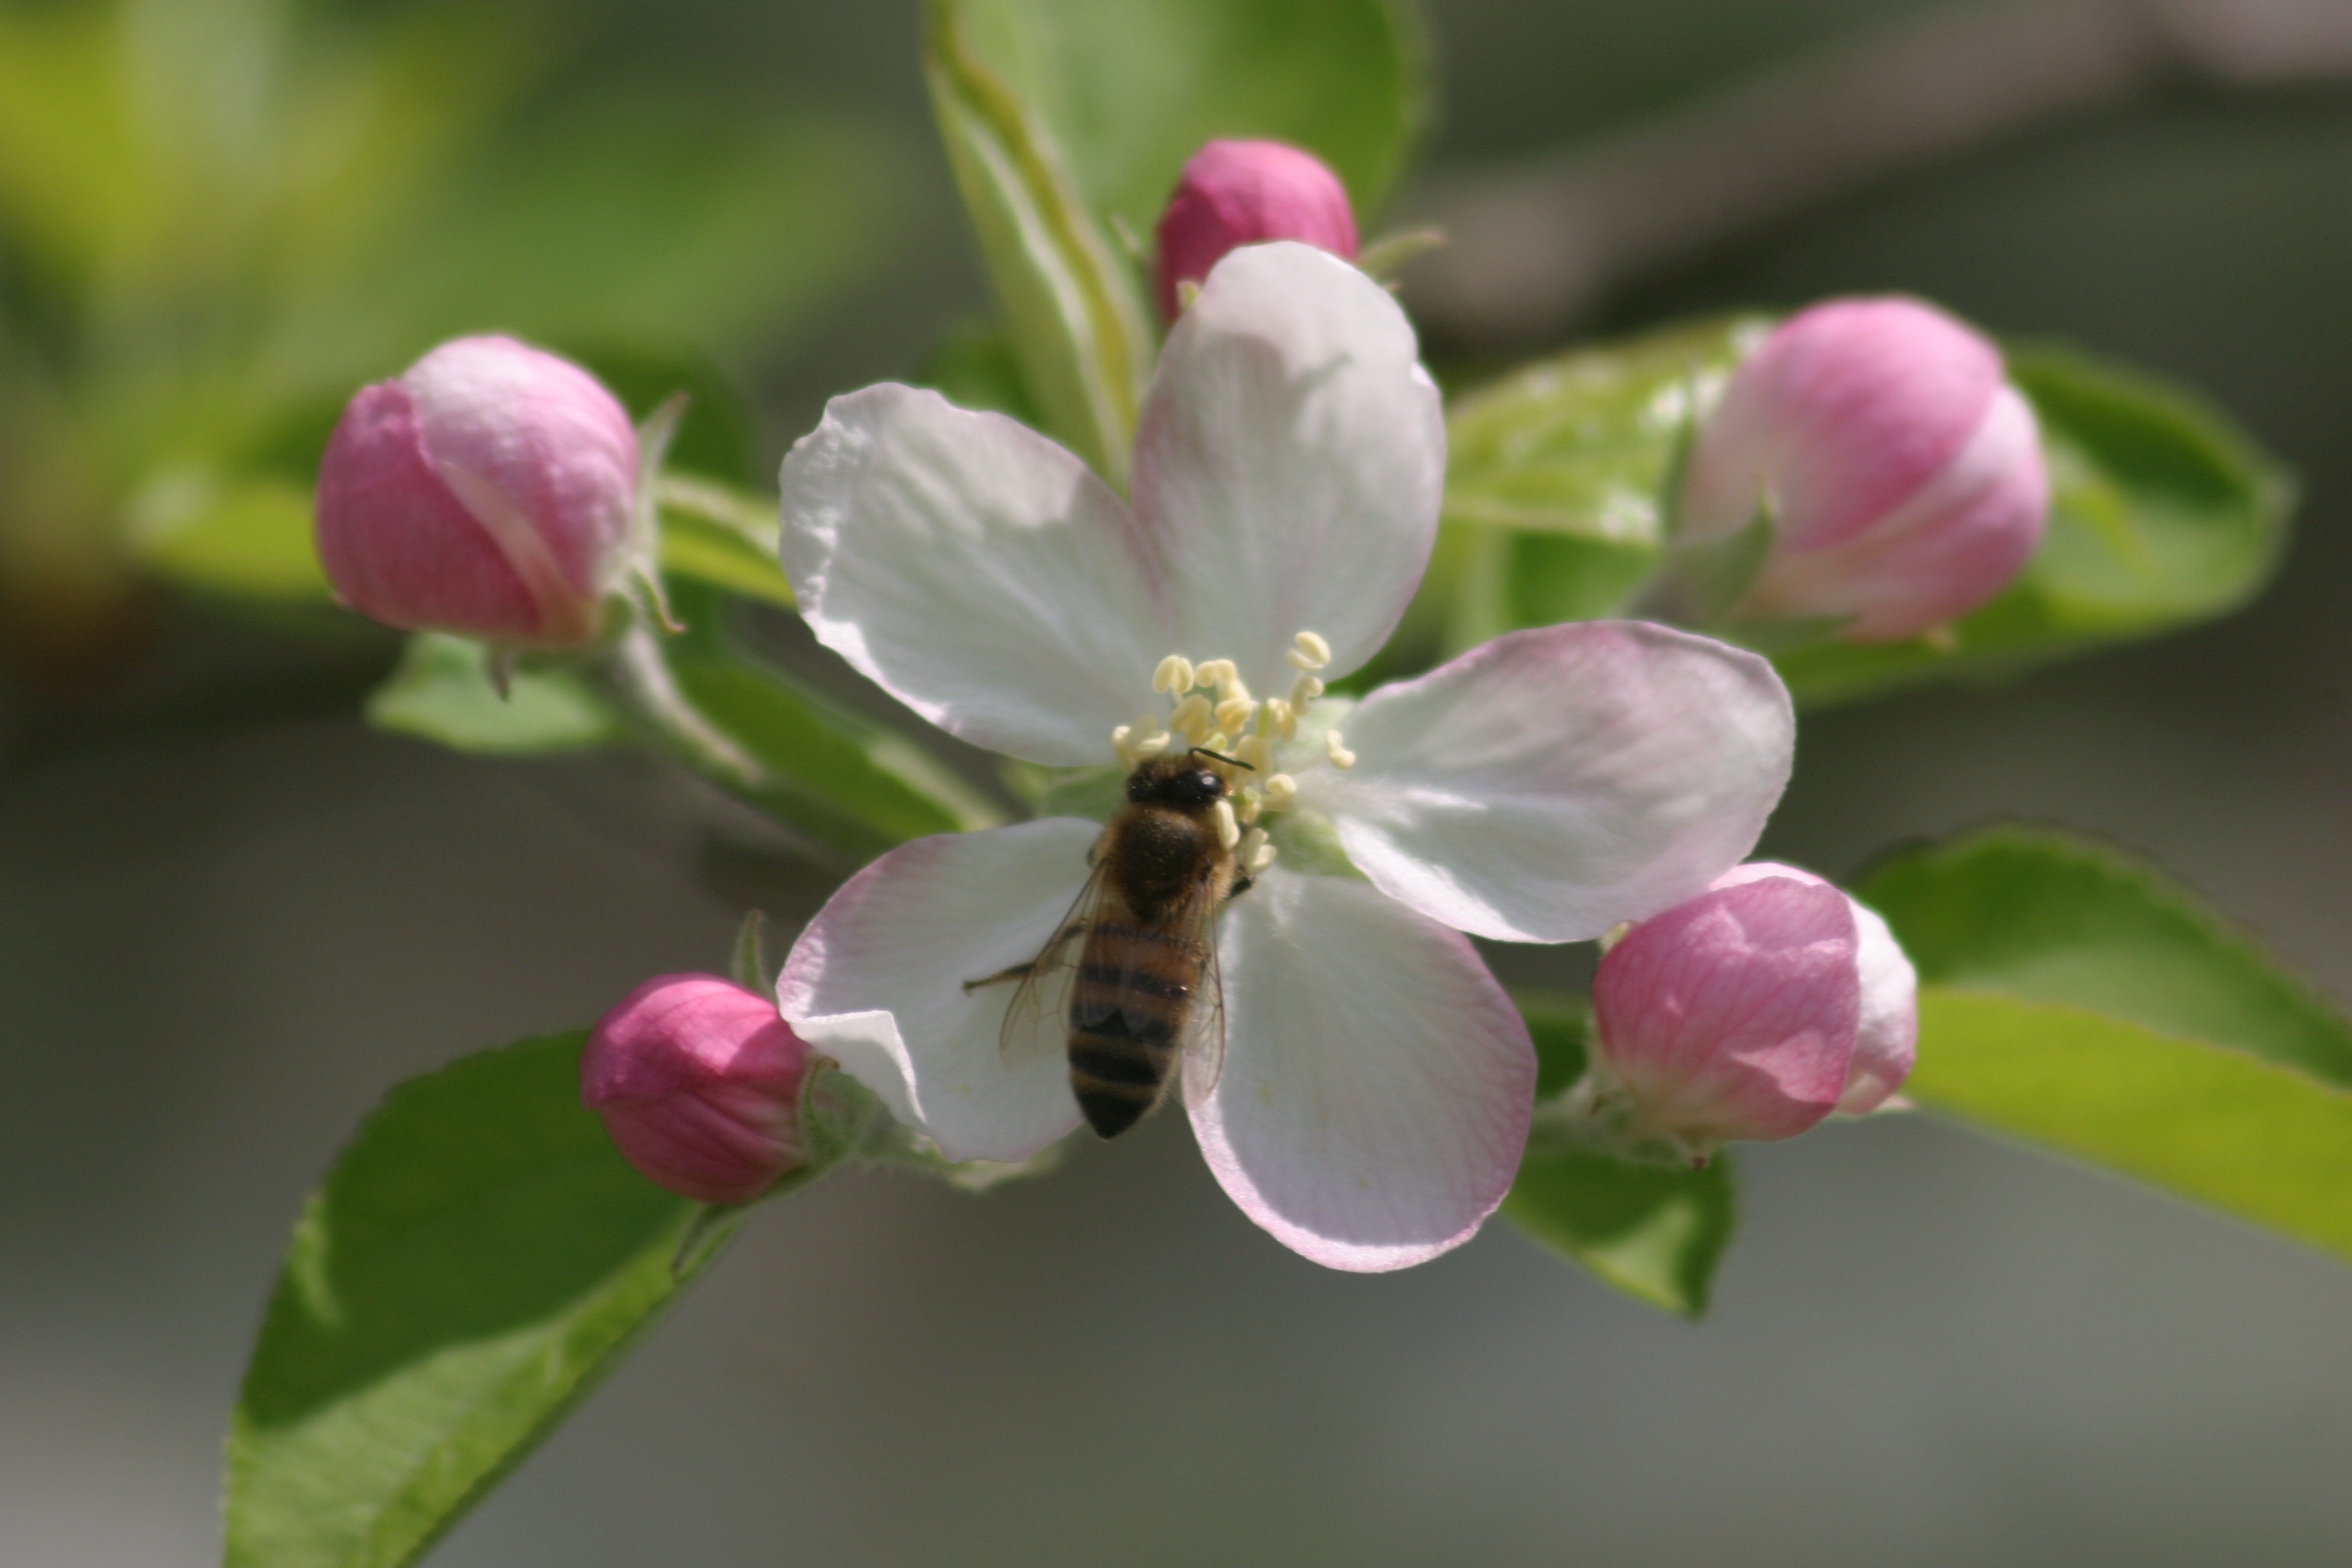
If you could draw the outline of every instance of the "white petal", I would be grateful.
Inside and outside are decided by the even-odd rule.
[[[1881,1106],[1906,1079],[1915,1062],[1917,1033],[1916,972],[1885,921],[1877,912],[1850,899],[1857,930],[1861,994],[1860,1027],[1846,1085],[1837,1110],[1850,1115],[1862,1115]]]
[[[1352,770],[1315,769],[1300,776],[1301,802],[1331,814],[1348,855],[1381,890],[1445,924],[1487,938],[1549,942],[1591,940],[1620,921],[1645,918],[1696,894],[1752,848],[1790,774],[1795,718],[1785,689],[1767,660],[1703,637],[1639,622],[1591,622],[1533,629],[1500,637],[1420,679],[1376,690],[1347,719],[1344,740],[1359,759]]]
[[[1111,761],[1109,731],[1150,703],[1151,670],[1174,644],[1157,603],[1140,532],[1123,503],[1073,455],[1004,416],[956,409],[935,393],[887,384],[831,400],[820,427],[798,442],[783,463],[782,563],[817,637],[926,719],[978,745],[1046,764],[1080,765]]]
[[[1302,244],[1282,243],[1237,249],[1219,263],[1169,338],[1141,416],[1132,483],[1136,510],[1168,572],[1183,653],[1195,660],[1234,658],[1256,696],[1279,695],[1295,673],[1282,659],[1297,631],[1317,631],[1332,645],[1331,679],[1360,667],[1389,637],[1423,574],[1433,542],[1444,469],[1445,438],[1439,394],[1419,364],[1413,331],[1389,293],[1347,262]]]
[[[1228,1047],[1215,1090],[1192,1111],[1197,1137],[1217,1180],[1252,1219],[1303,1256],[1334,1268],[1375,1273],[1419,1264],[1468,1240],[1508,1191],[1525,1146],[1537,1069],[1522,1018],[1466,940],[1350,879],[1297,875],[1276,868],[1231,908],[1220,929]]]
[[[999,1051],[999,1031],[1014,986],[1006,983],[967,993],[962,982],[994,974],[1038,955],[1087,879],[1086,855],[1100,828],[1075,818],[1049,818],[1004,828],[919,839],[878,858],[837,891],[796,942],[778,985],[782,1014],[802,1038],[879,1097],[898,1119],[929,1133],[950,1160],[1024,1160],[1078,1126],[1081,1115],[1069,1088],[1066,1056],[1053,1052],[1008,1062]]]

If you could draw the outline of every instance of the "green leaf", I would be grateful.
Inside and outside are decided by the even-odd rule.
[[[1921,992],[1921,1057],[1904,1091],[1922,1105],[2108,1168],[2352,1260],[2352,1097],[2302,1074],[2239,1051],[2168,1036],[2076,1008],[1927,987]]]
[[[575,1031],[480,1054],[398,1088],[365,1123],[305,1208],[266,1315],[231,1424],[225,1510],[228,1568],[395,1568],[414,1562],[536,1444],[721,1247],[744,1211],[719,1214],[657,1189],[631,1170],[579,1099],[577,1063],[585,1036]]]
[[[1728,1160],[1719,1154],[1704,1170],[1687,1171],[1629,1163],[1601,1153],[1570,1147],[1546,1148],[1532,1142],[1500,1213],[1538,1240],[1580,1263],[1607,1282],[1652,1305],[1694,1320],[1704,1315],[1709,1303],[1713,1277],[1736,1227],[1736,1189]]]
[[[469,639],[428,632],[412,637],[396,671],[369,698],[365,717],[379,729],[413,735],[461,751],[496,754],[528,755],[588,749],[618,740],[624,731],[620,720],[591,689],[565,668],[519,664],[510,673],[504,698],[492,681],[489,649]]]
[[[202,589],[273,599],[324,600],[331,592],[316,551],[310,488],[295,479],[268,474],[227,482],[208,475],[182,471],[150,484],[134,504],[128,541],[143,563],[152,570]]]
[[[774,497],[755,497],[714,480],[673,470],[663,473],[656,489],[662,507],[661,567],[664,573],[687,576],[792,610],[797,601],[778,560],[779,509]]]
[[[1152,339],[1133,275],[1118,258],[1072,180],[1064,154],[1034,110],[972,46],[971,5],[964,0],[926,0],[923,59],[933,108],[957,183],[970,214],[1027,384],[1046,421],[1045,429],[1090,464],[1108,482],[1124,489],[1141,392],[1152,359]]]
[[[2032,402],[2041,421],[2054,493],[2048,533],[2019,580],[1990,604],[1954,624],[1949,637],[1865,646],[1831,642],[1780,655],[1776,662],[1800,702],[1818,706],[1933,679],[1995,679],[2048,661],[2218,616],[2244,604],[2268,581],[2284,547],[2294,488],[2281,467],[2223,414],[2193,393],[2142,373],[2053,349],[2018,349],[2008,355],[2011,376]]]
[[[679,660],[673,665],[679,686],[698,710],[792,791],[792,798],[773,803],[787,820],[831,840],[843,837],[841,817],[870,837],[876,848],[917,837],[995,824],[998,814],[928,754],[897,734],[831,710],[766,674],[736,664]]]
[[[1720,1155],[1705,1169],[1694,1171],[1631,1163],[1581,1144],[1571,1120],[1577,1112],[1560,1100],[1585,1073],[1591,1008],[1584,998],[1563,993],[1524,991],[1513,993],[1536,1046],[1538,1062],[1537,1121],[1522,1164],[1500,1212],[1534,1238],[1587,1268],[1604,1280],[1645,1302],[1695,1320],[1705,1313],[1715,1270],[1733,1235],[1737,1219],[1735,1183],[1727,1163]]]
[[[2311,986],[2183,888],[2116,849],[2052,830],[2002,825],[1891,857],[1873,868],[1854,894],[1886,917],[1927,984],[2082,1008],[2160,1033],[2254,1053],[2352,1090],[2352,1026]]]
[[[1539,362],[1453,404],[1448,416],[1449,463],[1444,501],[1441,564],[1423,593],[1446,595],[1450,646],[1458,649],[1508,629],[1615,615],[1656,569],[1667,542],[1661,498],[1689,411],[1769,326],[1762,319],[1738,316],[1697,322]]]
[[[2187,891],[2117,851],[2046,830],[2000,826],[1890,858],[1861,882],[1855,895],[1885,915],[1923,975],[1919,1059],[1903,1092],[1921,1104],[2110,1168],[2352,1258],[2352,1028],[2311,988]]]
[[[1402,173],[1430,114],[1426,47],[1415,12],[1397,0],[1102,0],[1076,6],[1048,0],[965,0],[968,34],[974,54],[1010,85],[1063,153],[1079,194],[1098,218],[1147,244],[1184,162],[1211,138],[1272,138],[1312,151],[1340,175],[1360,217],[1370,220]]]

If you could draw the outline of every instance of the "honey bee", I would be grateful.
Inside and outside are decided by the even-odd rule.
[[[1196,747],[1191,752],[1145,759],[1126,780],[1127,804],[1108,824],[1090,856],[1091,876],[1056,932],[1033,962],[965,984],[966,991],[1018,979],[999,1039],[1008,1059],[1059,1043],[1067,1054],[1072,1089],[1088,1125],[1106,1140],[1129,1130],[1159,1104],[1181,1059],[1192,1060],[1188,1084],[1195,1099],[1213,1088],[1223,1057],[1223,1009],[1215,946],[1216,917],[1226,901],[1246,890],[1252,881],[1221,836],[1217,805],[1229,797],[1226,778],[1197,759],[1203,754],[1244,768],[1247,764]]]

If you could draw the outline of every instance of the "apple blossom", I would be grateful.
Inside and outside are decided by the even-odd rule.
[[[1388,638],[1427,564],[1445,459],[1439,399],[1396,302],[1354,267],[1307,246],[1276,242],[1228,255],[1171,333],[1143,408],[1128,501],[1067,452],[1003,416],[957,410],[933,393],[885,384],[838,398],[784,462],[782,560],[814,635],[914,710],[965,741],[1042,765],[1097,768],[1201,744],[1234,756],[1230,843],[1255,880],[1218,921],[1226,1045],[1222,1073],[1186,1062],[1185,1100],[1214,1175],[1255,1222],[1317,1262],[1365,1272],[1413,1265],[1466,1241],[1509,1188],[1528,1130],[1536,1063],[1524,1023],[1465,934],[1536,942],[1585,940],[1697,893],[1749,849],[1788,778],[1794,727],[1787,693],[1764,660],[1690,634],[1633,622],[1569,625],[1513,633],[1351,706],[1326,692]],[[791,1026],[954,1160],[1021,1161],[1081,1124],[1066,1060],[1000,1052],[1008,987],[966,986],[1036,956],[1085,885],[1097,822],[1055,816],[1014,826],[917,840],[848,881],[803,932],[779,984]]]
[[[457,339],[428,353],[399,378],[363,388],[349,404],[325,451],[317,490],[317,532],[321,561],[341,598],[355,610],[394,627],[457,632],[510,645],[562,646],[584,642],[601,628],[604,599],[628,559],[639,467],[638,440],[624,407],[591,374],[565,360],[502,336]]]
[[[1847,638],[1868,643],[1916,637],[1979,606],[2005,587],[2031,556],[2043,531],[2051,495],[2035,417],[2028,402],[2006,381],[1999,350],[1981,335],[1933,307],[1903,298],[1833,300],[1790,317],[1738,367],[1696,438],[1681,497],[1678,543],[1702,542],[1738,533],[1764,506],[1774,528],[1769,554],[1734,612],[1756,619],[1838,618]]]
[[[808,1066],[809,1049],[780,1016],[773,1002],[715,976],[671,973],[644,983],[607,1014],[593,1031],[581,1062],[583,1102],[598,1112],[617,1146],[634,1167],[656,1184],[685,1196],[713,1204],[749,1202],[800,1162],[801,1086]]]
[[[1202,146],[1186,164],[1157,227],[1156,293],[1162,321],[1172,323],[1181,311],[1181,284],[1200,284],[1224,256],[1241,246],[1286,238],[1310,244],[1351,261],[1358,254],[1359,236],[1347,193],[1335,173],[1310,153],[1282,142],[1258,140],[1213,140]]]
[[[1763,861],[1735,868],[1699,896],[1632,926],[1603,955],[1594,990],[1599,1101],[1622,1097],[1633,1141],[1663,1140],[1677,1152],[1702,1160],[1714,1144],[1727,1139],[1778,1140],[1805,1131],[1835,1110],[1857,1115],[1883,1105],[1911,1070],[1916,1038],[1916,975],[1883,919],[1817,876],[1786,866]]]

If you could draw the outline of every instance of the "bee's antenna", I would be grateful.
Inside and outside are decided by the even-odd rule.
[[[1255,772],[1254,765],[1222,752],[1216,752],[1203,746],[1195,745],[1191,748],[1188,754],[1203,754],[1244,770]]]

